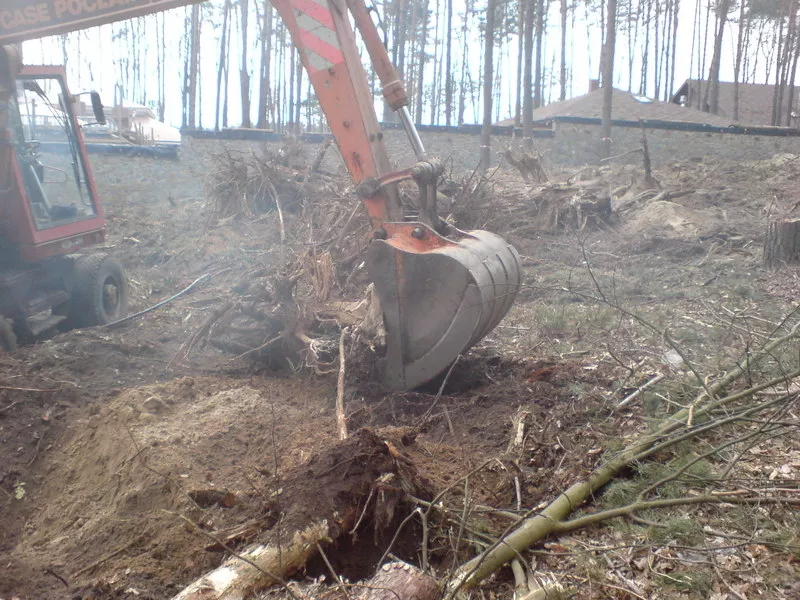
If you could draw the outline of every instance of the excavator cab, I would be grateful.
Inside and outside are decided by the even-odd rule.
[[[17,258],[24,262],[36,262],[49,257],[67,254],[81,248],[103,242],[105,235],[105,223],[74,107],[75,99],[68,91],[63,67],[34,66],[24,68],[11,80],[4,81],[4,87],[10,91],[7,97],[3,140],[8,157],[4,162],[0,227],[7,251],[0,259],[6,263]]]
[[[19,337],[28,342],[56,326],[86,326],[107,323],[124,316],[127,310],[127,286],[121,264],[104,254],[84,252],[105,240],[106,227],[75,108],[76,97],[69,93],[63,67],[33,66],[20,69],[12,47],[0,47],[0,346],[11,350]],[[93,94],[92,103],[97,121],[104,120],[101,103]]]
[[[27,206],[31,214],[33,227],[37,231],[43,231],[74,223],[96,219],[98,215],[96,191],[89,185],[85,159],[79,149],[75,120],[71,118],[66,109],[68,95],[62,78],[55,76],[43,76],[26,73],[19,76],[16,81],[16,94],[10,103],[9,122],[18,163],[24,185]],[[59,146],[68,152],[52,152],[44,159],[42,145],[49,146]]]

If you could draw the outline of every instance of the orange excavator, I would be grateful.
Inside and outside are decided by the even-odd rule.
[[[437,211],[437,183],[443,171],[440,161],[428,156],[408,111],[408,98],[363,0],[272,0],[292,37],[347,168],[370,219],[373,237],[367,249],[366,266],[382,308],[386,332],[385,383],[395,389],[412,389],[432,379],[449,367],[458,356],[486,336],[510,310],[521,283],[521,264],[516,250],[498,235],[485,231],[461,231],[441,219]],[[0,251],[19,260],[18,270],[39,268],[42,261],[74,255],[77,248],[100,241],[105,230],[83,142],[63,79],[63,70],[40,67],[21,67],[10,44],[38,37],[62,33],[189,4],[194,0],[4,0],[0,13],[0,44],[6,44],[0,73],[0,233],[8,250]],[[47,97],[47,90],[36,78],[41,75],[57,93],[59,104],[52,112],[59,113],[71,140],[72,164],[62,170],[78,182],[85,181],[88,194],[79,217],[62,217],[63,202],[48,199],[41,175],[47,168],[37,161],[30,126],[15,134],[13,125],[20,122],[19,113]],[[90,269],[80,264],[88,258],[70,258],[80,276],[60,275],[66,283],[57,290],[65,306],[52,313],[80,316],[84,309],[96,316],[106,317],[123,304],[124,279],[108,257],[92,259]],[[384,100],[397,113],[416,156],[416,163],[402,170],[392,170],[355,37],[357,29],[382,85]],[[58,249],[40,253],[36,235],[50,221],[82,230],[65,230]],[[412,214],[403,207],[397,184],[410,179],[419,187]],[[20,309],[14,314],[0,307],[19,329]],[[96,118],[102,119],[102,110],[95,98]],[[47,213],[35,208],[38,203],[50,208]]]

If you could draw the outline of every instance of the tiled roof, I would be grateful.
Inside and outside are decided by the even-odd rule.
[[[742,83],[738,85],[739,109],[737,123],[748,125],[772,125],[772,112],[775,86],[771,84],[746,84]],[[703,102],[707,85],[706,81],[689,79],[685,82],[673,97],[672,102],[677,104],[683,95],[687,97],[687,105],[696,108]],[[728,120],[733,122],[734,112],[734,102],[736,91],[736,85],[731,82],[719,82],[719,107],[718,114]],[[789,88],[784,92],[782,116],[780,125],[786,126],[789,100]],[[800,88],[794,87],[793,106],[797,107],[800,102]],[[792,126],[797,126],[793,119]]]

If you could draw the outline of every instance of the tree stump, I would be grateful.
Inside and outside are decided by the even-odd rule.
[[[800,264],[800,219],[779,219],[769,222],[765,237],[763,257],[764,266],[770,269],[776,269],[786,264]]]

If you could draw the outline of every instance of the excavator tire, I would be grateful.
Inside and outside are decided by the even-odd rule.
[[[12,322],[6,318],[0,317],[0,350],[9,353],[15,351],[17,348],[17,338],[13,328]]]
[[[97,253],[79,257],[74,263],[72,295],[70,302],[69,321],[72,327],[89,327],[108,324],[127,316],[128,307],[128,288],[124,268],[116,259],[103,253]]]

